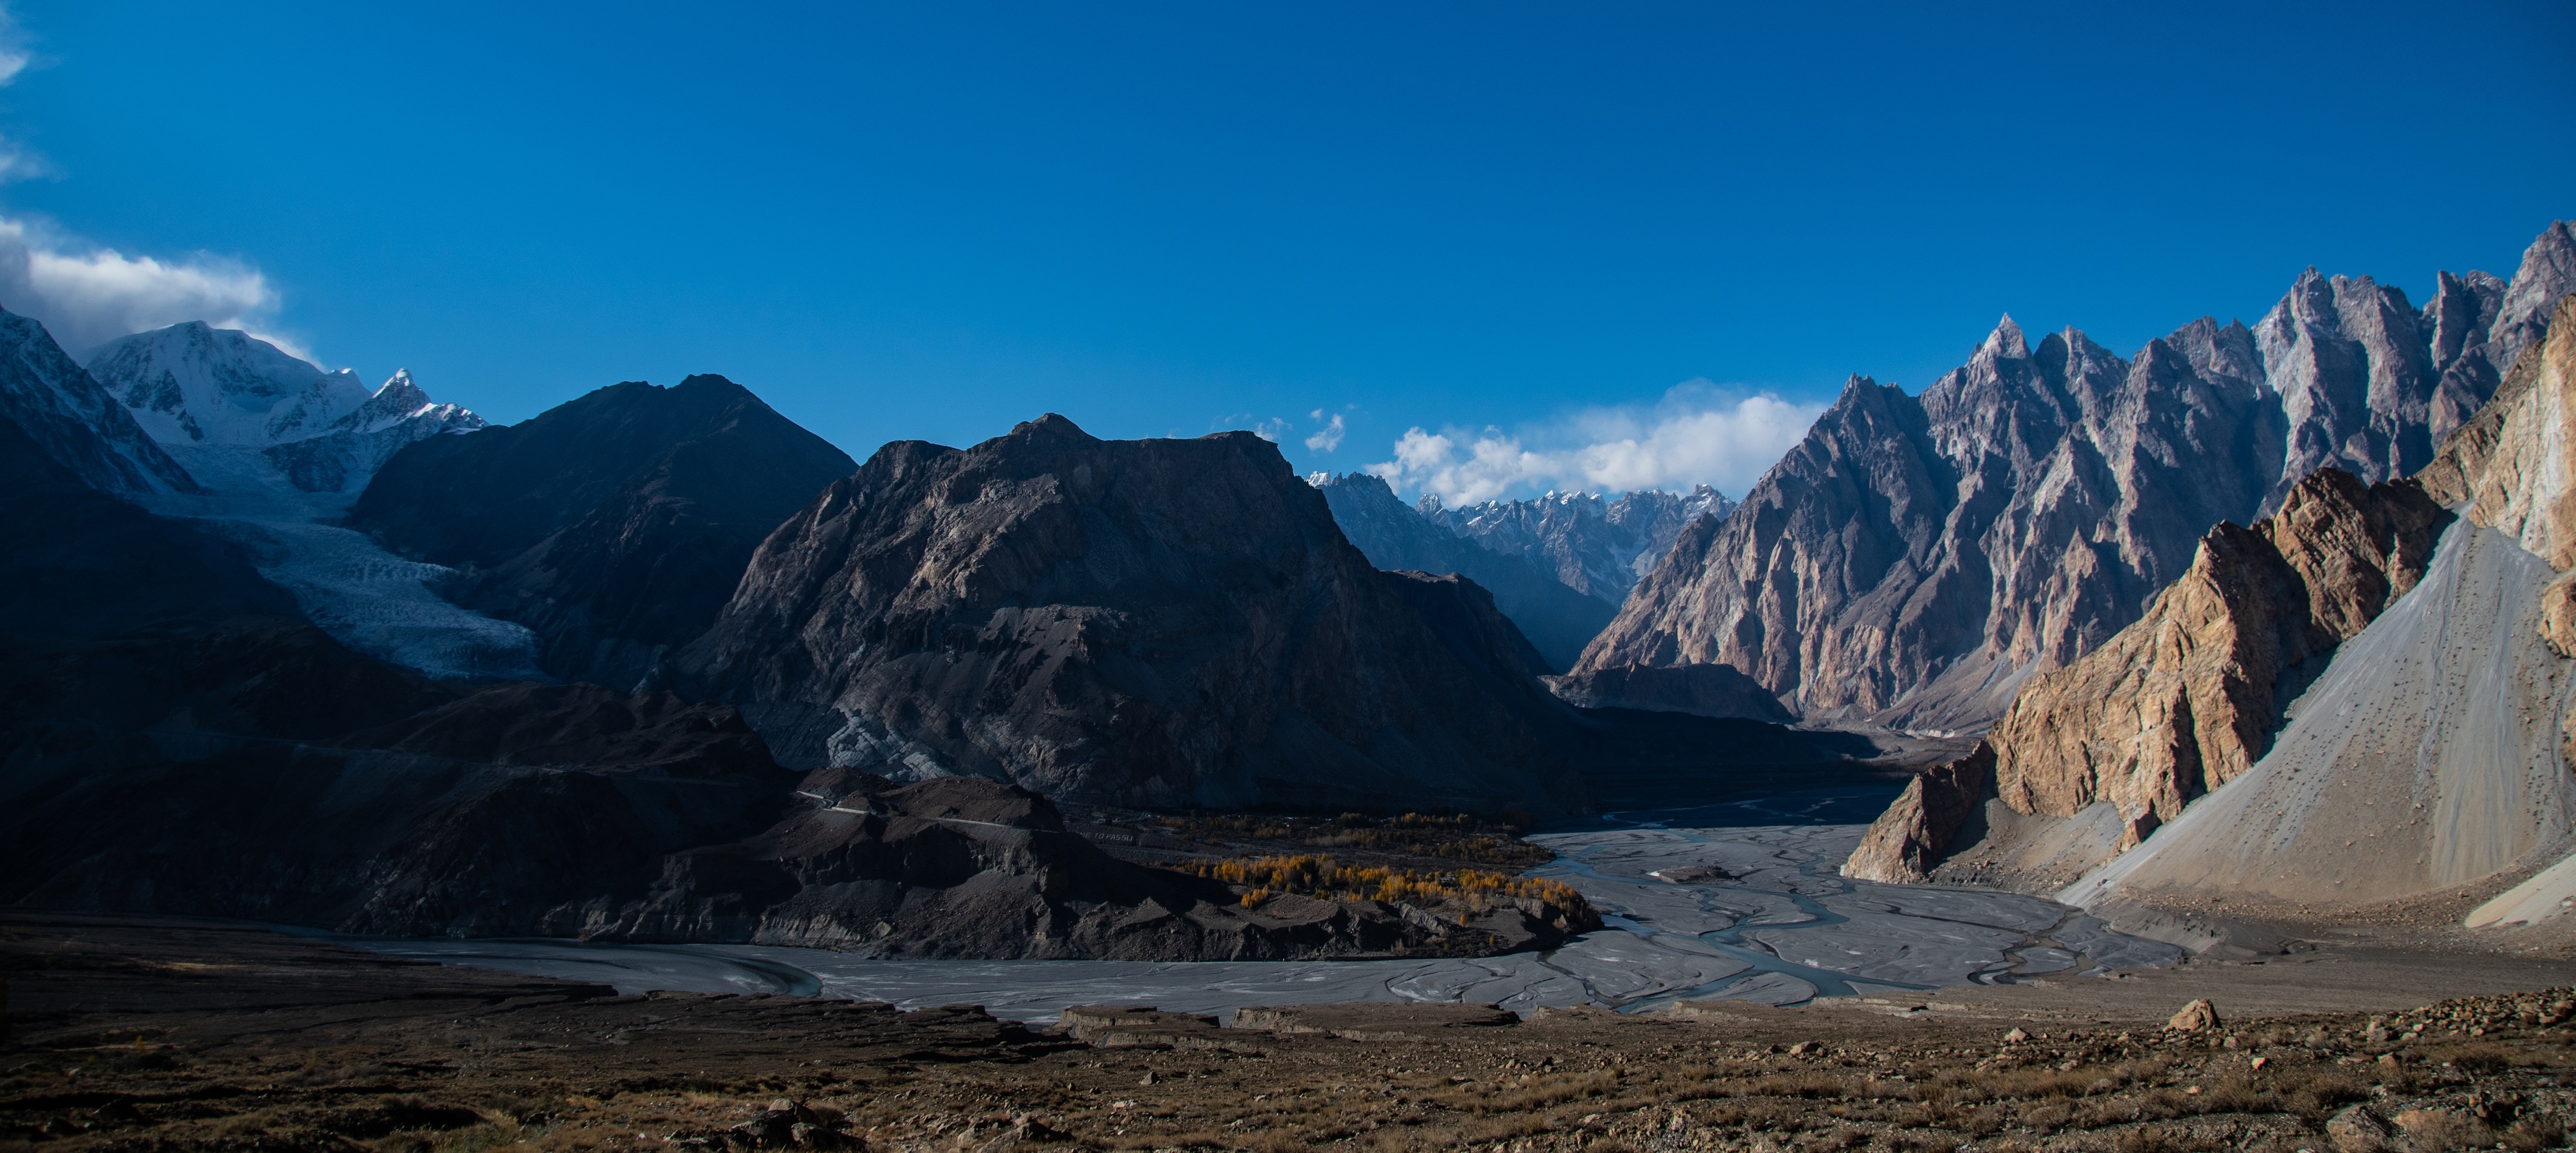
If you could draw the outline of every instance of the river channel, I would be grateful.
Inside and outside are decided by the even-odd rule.
[[[905,1008],[973,1002],[1009,1020],[1051,1021],[1069,1004],[1126,1003],[1225,1016],[1246,1005],[1372,1001],[1496,1003],[1525,1014],[1542,1007],[1590,1004],[1633,1013],[1688,999],[1739,999],[1786,1005],[1823,997],[1900,997],[1938,987],[2171,964],[2181,955],[2171,946],[2112,933],[2098,920],[2048,900],[1986,890],[1851,882],[1837,873],[1886,797],[1839,788],[1687,806],[1610,812],[1582,827],[1531,835],[1559,857],[1531,872],[1571,883],[1602,911],[1609,927],[1553,951],[1471,959],[1285,962],[967,961],[858,959],[828,950],[744,945],[611,945],[558,940],[334,939],[391,955],[616,986],[622,993],[658,990],[793,994],[891,1002]]]

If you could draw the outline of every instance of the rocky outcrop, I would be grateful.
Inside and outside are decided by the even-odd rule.
[[[1485,589],[1545,660],[1545,673],[1568,667],[1616,610],[1532,566],[1525,558],[1496,552],[1463,538],[1398,500],[1383,479],[1363,473],[1339,475],[1317,474],[1308,479],[1323,494],[1342,533],[1379,569],[1461,574]]]
[[[1919,883],[1930,879],[1931,872],[1950,854],[1959,836],[1979,808],[1993,795],[1995,757],[1991,746],[1981,743],[1969,756],[1919,773],[1869,829],[1840,870],[1843,876],[1886,883]]]
[[[2308,273],[2255,329],[2200,320],[2121,360],[2070,329],[2031,346],[2007,318],[1964,365],[1915,397],[1860,377],[1724,522],[1690,528],[1573,669],[1578,676],[1620,667],[1731,664],[1808,720],[1865,719],[1901,727],[1972,731],[1996,719],[2027,679],[2079,659],[2141,616],[2157,592],[2184,573],[2203,534],[2222,521],[2249,523],[2279,506],[2299,479],[2330,465],[2372,483],[2407,474],[2432,460],[2436,430],[2485,397],[2487,369],[2514,350],[2526,301],[2564,297],[2576,249],[2566,225],[2554,225],[2533,244],[2514,283],[2498,293],[2490,277],[2452,278],[2432,307],[2419,313],[2393,287]]]
[[[20,802],[2,822],[0,899],[52,907],[226,915],[384,935],[547,936],[638,942],[724,941],[831,948],[878,956],[1175,960],[1309,959],[1359,955],[1470,954],[1560,944],[1576,926],[1561,911],[1497,908],[1469,918],[1399,903],[1323,901],[1283,895],[1248,908],[1223,884],[1114,860],[1065,827],[1048,800],[1010,785],[968,777],[903,785],[840,769],[799,777],[778,767],[735,710],[583,685],[496,685],[368,729],[314,742],[193,733],[196,756],[111,765],[74,754],[14,761],[0,788]]]
[[[2309,916],[2439,893],[2461,896],[2503,874],[2545,866],[2566,852],[2576,820],[2576,777],[2568,773],[2561,720],[2576,701],[2576,668],[2542,644],[2536,617],[2553,570],[2506,535],[2463,519],[2449,527],[2421,584],[2340,648],[2326,670],[2300,698],[2267,754],[2245,774],[2194,802],[2140,845],[2071,882],[2059,898],[2097,910],[2116,924],[2225,899],[2229,911],[2251,918],[2305,910]]]
[[[741,703],[791,764],[852,766],[908,776],[959,774],[1005,779],[1057,798],[1143,805],[1441,805],[1561,811],[1581,803],[1556,730],[1570,714],[1536,683],[1513,629],[1476,585],[1379,570],[1341,534],[1321,493],[1292,474],[1270,442],[1238,432],[1187,440],[1101,441],[1050,415],[967,450],[897,441],[828,489],[764,541],[719,622],[683,658],[689,690]]]
[[[703,633],[729,598],[759,542],[828,484],[857,467],[845,454],[774,412],[750,393],[722,377],[701,375],[668,390],[636,381],[596,391],[519,424],[410,443],[380,469],[352,507],[348,521],[400,554],[460,570],[443,592],[460,605],[527,626],[539,636],[539,666],[556,677],[629,687],[656,683],[665,656]]]
[[[2144,617],[2077,662],[2029,681],[1972,757],[1920,779],[1878,820],[1846,875],[1881,881],[1920,880],[1964,846],[1950,843],[1961,821],[1936,817],[1993,800],[2016,814],[2066,819],[2101,803],[2116,810],[2119,833],[2109,852],[2128,849],[2205,792],[2244,774],[2268,749],[2284,708],[2315,676],[2339,644],[2357,634],[2421,578],[2448,515],[2411,480],[2368,485],[2330,468],[2293,487],[2280,512],[2248,529],[2224,522],[2204,538],[2191,570],[2157,597]],[[1986,880],[2035,871],[2022,845],[1987,844],[1975,861],[1960,866]],[[2051,852],[2050,878],[2061,883],[2100,860]]]
[[[1421,509],[1427,517],[1491,551],[1523,557],[1567,587],[1616,607],[1666,552],[1683,527],[1705,514],[1723,520],[1736,504],[1711,486],[1699,485],[1686,495],[1645,489],[1612,500],[1586,493],[1549,493],[1542,497],[1511,501],[1490,501],[1453,509],[1442,507],[1436,496],[1425,496]]]

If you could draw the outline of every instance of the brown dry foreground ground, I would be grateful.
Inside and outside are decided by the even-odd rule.
[[[398,961],[226,922],[0,911],[0,973],[9,985],[8,1037],[0,1045],[0,1145],[12,1149],[718,1150],[760,1148],[927,1149],[1700,1149],[1829,1150],[2540,1149],[2564,1144],[2576,1102],[2566,1083],[2576,1062],[2576,967],[2560,961],[2330,947],[2266,960],[2011,987],[1939,990],[1917,1000],[1792,1010],[1697,1004],[1655,1017],[1550,1010],[1527,1022],[1474,1006],[1326,1006],[1243,1012],[1233,1029],[1178,1014],[1109,1009],[1068,1013],[1067,1028],[1037,1032],[966,1007],[910,1012],[851,1002],[761,996],[617,995],[603,988]],[[2215,1000],[2222,1023],[2193,1033],[2165,1030],[2165,1020],[2195,996]]]

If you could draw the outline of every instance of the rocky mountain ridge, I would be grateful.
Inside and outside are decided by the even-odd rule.
[[[1915,396],[1856,375],[1830,409],[1724,522],[1694,522],[1571,672],[1583,678],[1622,668],[1731,664],[1804,719],[1972,732],[1994,721],[2029,677],[2073,662],[2140,617],[2156,594],[2188,569],[2203,534],[2224,520],[2247,524],[2277,507],[2301,477],[2330,464],[2373,484],[2423,467],[2438,436],[2491,393],[2500,361],[2526,346],[2533,315],[2576,288],[2576,233],[2556,222],[2532,244],[2510,286],[2481,275],[2445,278],[2433,304],[2419,311],[2388,285],[2308,272],[2256,327],[2197,320],[2123,360],[2070,329],[2030,344],[2007,316],[1964,365]]]
[[[1885,882],[1917,882],[1939,877],[2051,890],[2137,844],[2199,796],[2243,775],[2269,748],[2283,710],[2321,671],[2330,655],[2421,579],[2448,514],[2409,479],[2368,486],[2341,470],[2325,469],[2293,487],[2279,512],[2246,528],[2224,522],[2204,538],[2191,570],[2157,597],[2145,616],[2090,654],[2028,682],[1968,764],[1919,778],[1880,819],[1843,869],[1845,876]],[[2003,806],[1986,819],[1989,828],[2011,825],[2017,816],[2067,820],[2103,804],[2081,840],[2049,839],[2042,850],[2006,836],[1981,852],[1956,842],[1972,807]]]
[[[0,482],[28,502],[0,556],[0,902],[60,908],[230,916],[367,933],[560,935],[636,941],[757,941],[919,956],[1289,959],[1417,949],[1472,952],[1561,941],[1567,924],[1513,905],[1462,918],[1397,903],[1274,899],[1248,909],[1222,884],[1115,861],[1063,829],[1048,801],[1001,783],[955,777],[906,786],[841,769],[803,777],[779,766],[735,709],[593,686],[439,683],[356,653],[300,616],[298,597],[263,578],[238,543],[194,520],[156,515],[73,468],[118,458],[102,432],[77,421],[59,424],[56,444],[40,444],[21,421],[60,415],[52,384],[46,394],[0,388]],[[132,429],[131,418],[99,389],[89,416],[111,430]],[[69,366],[57,349],[16,362]]]
[[[2159,597],[2147,616],[2086,658],[2032,682],[1972,758],[1920,778],[1878,822],[1846,868],[1855,877],[1997,882],[2111,910],[2186,906],[2216,897],[2253,908],[2339,908],[2494,882],[2553,860],[2576,835],[2576,790],[2567,783],[2576,680],[2565,571],[2576,558],[2576,303],[2563,298],[2541,344],[2526,346],[2487,406],[2454,430],[2415,478],[2370,486],[2328,469],[2293,487],[2279,514],[2247,530],[2224,524],[2205,539],[2191,574]],[[2576,892],[2576,868],[2562,864],[2537,875],[2484,924],[2549,921]]]
[[[87,371],[67,357],[37,320],[0,310],[0,405],[32,446],[92,488],[122,497],[197,493],[204,490]]]

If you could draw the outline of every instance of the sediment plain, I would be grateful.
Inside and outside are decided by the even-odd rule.
[[[1205,1016],[1124,1006],[1078,1009],[1039,1029],[964,1004],[918,1009],[813,996],[621,993],[603,986],[401,961],[241,923],[0,911],[0,970],[11,990],[9,1033],[0,1046],[0,1142],[10,1149],[675,1150],[818,1148],[903,1150],[1168,1149],[2323,1149],[2358,1131],[2392,1148],[2552,1148],[2576,1111],[2565,962],[2330,949],[2257,963],[2197,962],[2124,979],[2078,978],[1780,1009],[1742,1002],[1685,1002],[1642,1016],[1581,1006],[1519,1015],[1457,1004],[1247,1007],[1226,1027]],[[2176,1008],[2204,996],[2218,1005],[2217,1025],[2185,1032],[2164,1027]]]

